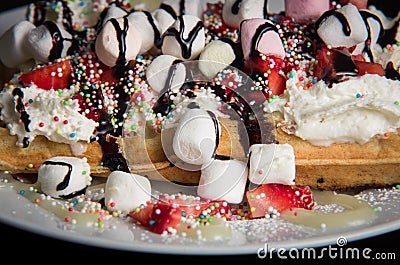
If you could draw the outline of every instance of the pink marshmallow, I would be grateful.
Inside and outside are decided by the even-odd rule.
[[[318,19],[324,12],[330,9],[330,0],[285,0],[285,9],[286,15],[292,18],[299,23],[303,23],[309,21]]]
[[[255,18],[251,19],[243,20],[240,26],[240,40],[242,44],[244,59],[247,60],[250,56],[255,54],[260,53],[267,55],[273,55],[283,59],[285,56],[285,51],[283,46],[282,41],[275,25],[271,21],[261,18]]]

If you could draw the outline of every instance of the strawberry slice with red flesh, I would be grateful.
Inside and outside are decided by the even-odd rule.
[[[283,59],[277,57],[272,55],[267,56],[263,55],[261,56],[252,56],[246,61],[244,66],[242,70],[251,77],[256,82],[260,82],[261,86],[264,87],[263,92],[265,97],[269,98],[273,95],[282,95],[286,87],[286,79],[285,74],[289,68]],[[250,96],[250,98],[258,99],[258,96]]]
[[[326,48],[322,48],[316,56],[317,63],[314,67],[314,76],[319,80],[323,80],[327,82],[339,80],[343,75],[357,76],[358,72],[357,65],[355,64],[351,55],[348,51],[339,49],[330,49]]]
[[[45,90],[55,89],[62,89],[67,88],[70,86],[72,78],[72,65],[70,60],[62,60],[44,66],[38,67],[30,72],[22,73],[19,79],[24,85],[29,85],[34,84],[38,87]]]
[[[385,74],[385,70],[382,66],[381,64],[368,62],[364,61],[354,60],[354,62],[357,67],[357,68],[359,75],[370,74],[376,74],[382,76],[386,75]]]
[[[314,203],[313,194],[309,186],[294,186],[279,184],[264,184],[246,192],[246,196],[251,212],[252,218],[257,218],[264,217],[268,214],[271,214],[273,209],[279,212],[287,209],[294,208],[303,208],[309,210],[313,209]]]
[[[218,213],[222,215],[228,214],[229,210],[229,204],[224,201],[218,201],[188,200],[179,198],[175,199],[160,197],[161,198],[154,203],[150,203],[133,211],[130,212],[130,217],[139,222],[143,226],[147,228],[151,231],[158,234],[166,233],[170,233],[180,225],[185,218],[191,218],[199,221],[200,222],[207,222],[208,216],[212,216]]]

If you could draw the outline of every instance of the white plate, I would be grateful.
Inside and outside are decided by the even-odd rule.
[[[265,248],[267,244],[269,250],[280,248],[288,249],[292,248],[319,247],[331,245],[336,245],[339,238],[344,239],[348,242],[371,237],[396,230],[400,225],[400,189],[385,189],[364,191],[361,195],[374,207],[378,209],[378,217],[373,223],[355,228],[344,228],[340,232],[327,230],[308,228],[291,224],[278,219],[269,220],[265,219],[248,221],[238,221],[233,224],[234,236],[229,240],[223,242],[215,241],[209,241],[205,242],[187,239],[175,236],[161,236],[147,231],[138,226],[116,218],[106,222],[105,227],[101,229],[97,228],[74,226],[66,223],[47,211],[30,202],[11,188],[0,188],[0,221],[19,228],[49,237],[91,246],[130,251],[149,253],[170,254],[185,254],[202,255],[217,254],[221,255],[242,254],[256,254],[260,248]],[[23,18],[25,6],[14,10],[0,13],[0,35],[12,25]],[[189,187],[170,186],[170,184],[162,182],[153,182],[153,189],[159,191],[192,193],[194,189]]]

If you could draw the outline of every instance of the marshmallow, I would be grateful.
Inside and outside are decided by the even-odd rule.
[[[81,194],[85,193],[87,187],[91,184],[90,167],[85,158],[58,156],[59,157],[54,157],[47,160],[38,168],[38,181],[41,190],[44,194],[49,195],[55,198],[60,198],[69,199]]]
[[[191,60],[197,58],[205,46],[205,36],[204,25],[202,21],[197,17],[192,15],[182,15],[184,16],[179,16],[174,25],[169,28],[162,36],[161,41],[161,50],[163,54],[168,54],[177,57],[182,60]]]
[[[276,27],[271,21],[261,18],[256,18],[252,19],[248,19],[241,22],[240,29],[240,38],[242,45],[244,59],[247,60],[250,56],[257,55],[260,53],[267,55],[273,55],[283,59],[285,56],[285,52],[281,38]]]
[[[10,28],[1,36],[0,41],[0,60],[6,67],[11,68],[18,68],[20,65],[25,63],[32,58],[28,44],[27,39],[31,31],[36,28],[33,24],[27,21],[21,21]]]
[[[162,2],[159,8],[155,9],[152,14],[153,14],[159,24],[161,33],[164,33],[176,20],[178,16],[185,15],[192,15],[197,17],[200,19],[203,17],[203,13],[205,9],[205,1],[199,0],[184,1],[174,0],[166,0]]]
[[[155,46],[156,42],[160,41],[160,30],[157,22],[150,12],[146,11],[133,11],[127,16],[131,26],[137,29],[140,33],[142,38],[141,47],[139,51],[139,55],[145,53]]]
[[[142,176],[134,174],[121,171],[114,171],[108,176],[105,188],[105,194],[104,192],[105,204],[107,205],[108,209],[120,211],[130,211],[141,205],[151,200],[151,186],[150,181],[146,178]]]
[[[189,164],[198,165],[203,165],[209,163],[215,154],[220,135],[220,126],[218,121],[213,112],[197,108],[188,109],[179,122],[173,140],[173,149],[176,156],[183,161]]]
[[[379,17],[373,14],[373,13],[366,10],[361,10],[360,13],[364,19],[364,23],[368,26],[369,30],[369,35],[367,40],[357,45],[355,49],[352,53],[353,55],[362,54],[367,61],[372,62],[373,62],[373,56],[372,52],[377,44],[378,40],[383,33],[384,31],[383,26]],[[366,43],[369,42],[368,44]]]
[[[109,4],[109,6],[102,11],[99,17],[99,19],[97,23],[97,29],[100,30],[103,25],[110,19],[113,18],[117,18],[122,17],[128,14],[128,12],[123,8],[118,5],[117,2],[113,2]]]
[[[312,21],[318,19],[322,14],[330,9],[330,0],[285,0],[285,8],[286,16],[293,18],[296,22],[300,23],[304,23],[308,21]]]
[[[249,175],[249,179],[252,183],[257,184],[277,183],[287,185],[294,185],[295,173],[295,159],[293,147],[288,144],[253,144],[249,150],[250,157]]]
[[[211,78],[215,77],[218,73],[230,65],[237,68],[240,68],[243,61],[242,55],[241,48],[240,44],[235,43],[228,39],[219,39],[211,42],[204,48],[200,55],[199,60],[199,66],[200,70],[206,77]]]
[[[247,164],[241,161],[232,159],[228,160],[219,160],[215,159],[207,166],[202,168],[199,183],[197,190],[197,195],[205,199],[216,200],[226,200],[227,202],[237,204],[241,202],[243,198],[248,174]]]
[[[27,38],[27,41],[31,51],[33,57],[37,63],[45,63],[73,54],[77,48],[76,42],[73,38],[71,34],[67,31],[59,24],[52,21],[45,21],[44,24],[39,26],[31,31]]]
[[[98,34],[95,43],[95,50],[98,57],[103,63],[110,67],[124,64],[131,60],[135,59],[141,47],[142,39],[140,32],[136,28],[131,25],[126,17],[120,18],[113,18],[107,21],[103,26],[101,30]]]
[[[331,10],[324,13],[316,22],[317,33],[327,46],[331,46],[333,48],[344,47],[349,48],[366,41],[368,34],[366,26],[360,13],[356,6],[352,4],[348,4],[339,9]]]
[[[146,75],[148,83],[152,87],[152,91],[157,95],[168,92],[169,91],[178,92],[181,87],[184,83],[186,78],[186,69],[185,65],[181,63],[182,61],[176,57],[169,55],[159,55],[154,59],[148,67],[146,71]]]
[[[265,18],[267,15],[267,0],[244,0],[240,1],[234,0],[226,0],[223,7],[222,14],[223,19],[226,25],[235,28],[239,28],[242,21],[246,19],[257,18]]]

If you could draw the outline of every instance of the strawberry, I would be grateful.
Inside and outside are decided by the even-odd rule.
[[[319,80],[323,80],[328,82],[333,81],[339,80],[343,75],[357,75],[358,73],[357,67],[353,60],[352,56],[348,51],[341,49],[329,49],[325,47],[320,50],[316,56],[316,63],[314,66],[314,76]]]
[[[244,66],[242,70],[251,77],[255,81],[255,85],[262,88],[261,91],[263,91],[265,97],[269,98],[273,95],[281,95],[286,88],[286,79],[285,74],[288,68],[286,64],[282,59],[272,55],[266,56],[262,55],[260,56],[252,56],[246,61]],[[250,98],[259,98],[259,96],[251,96],[250,94]]]
[[[341,5],[345,5],[350,3],[354,5],[359,9],[367,9],[368,4],[368,0],[341,0],[339,1]]]
[[[354,60],[355,65],[356,64],[358,71],[359,75],[370,74],[376,74],[382,76],[386,75],[385,74],[385,71],[381,64],[368,62],[364,61]]]
[[[264,184],[246,192],[246,197],[248,201],[251,211],[252,218],[264,217],[266,214],[271,213],[271,208],[279,212],[280,212],[286,209],[295,208],[302,208],[310,210],[314,208],[314,202],[313,195],[311,189],[307,186],[294,186],[279,184]]]
[[[209,201],[193,199],[193,196],[189,196],[185,197],[181,196],[176,197],[167,195],[163,195],[154,203],[149,203],[138,208],[130,212],[130,217],[137,221],[142,225],[151,231],[158,234],[167,233],[171,233],[173,229],[176,229],[185,219],[193,219],[203,223],[207,222],[207,217],[217,214],[226,215],[229,211],[229,204],[224,201]]]
[[[46,90],[64,88],[68,88],[71,82],[72,76],[72,65],[70,60],[63,60],[53,63],[40,67],[38,67],[30,72],[22,73],[19,79],[24,85],[29,85],[34,84],[40,88]]]

